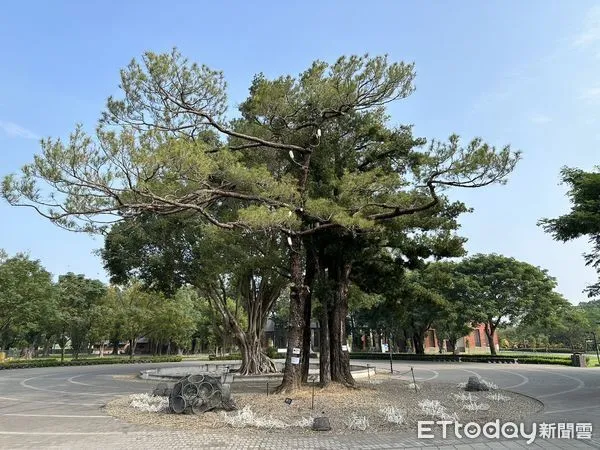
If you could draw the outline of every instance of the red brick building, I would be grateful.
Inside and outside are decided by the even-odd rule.
[[[484,324],[480,324],[472,330],[470,334],[459,339],[456,344],[456,350],[459,352],[489,352],[489,346]],[[424,342],[425,351],[429,353],[439,352],[438,339],[434,329],[432,329],[427,332]],[[499,343],[497,333],[494,333],[493,340],[496,350],[499,350]],[[443,343],[444,351],[451,351],[448,347],[445,339]]]

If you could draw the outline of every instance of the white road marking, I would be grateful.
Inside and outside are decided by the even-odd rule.
[[[563,391],[546,394],[538,395],[532,395],[537,399],[547,398],[568,393],[576,391],[581,389],[586,385],[581,379],[553,371],[552,374],[558,376],[571,379],[577,382],[579,384],[574,388]],[[513,388],[521,386],[529,382],[529,379],[523,375],[518,374],[514,372],[507,372],[513,374],[520,376],[525,379],[523,382],[516,385],[503,388],[504,389]],[[530,372],[540,372],[549,373],[545,370],[542,370],[531,368],[526,368]],[[475,372],[470,370],[464,369],[460,369],[460,370],[474,374],[480,376]],[[490,367],[489,370],[493,370]]]
[[[524,381],[515,385],[507,386],[501,388],[503,389],[513,389],[524,385],[530,382],[529,378],[521,374],[514,372],[509,371],[505,371],[503,372],[507,373],[521,377]]]
[[[38,417],[61,418],[87,418],[85,419],[93,418],[110,419],[114,418],[110,416],[92,415],[70,415],[48,414],[33,414],[11,413],[6,413],[4,414],[0,414],[0,416],[24,417]]]
[[[30,389],[38,391],[54,393],[58,393],[71,395],[82,396],[97,396],[104,397],[102,396],[124,395],[128,393],[124,392],[119,392],[97,393],[80,393],[65,391],[48,389],[32,386],[26,382],[36,379],[41,378],[48,375],[42,375],[40,376],[28,378],[20,382],[20,386]]]
[[[417,367],[416,370],[423,370],[431,372],[434,374],[432,377],[427,378],[415,377],[415,381],[430,381],[437,378],[439,376],[439,372],[438,372],[434,370],[421,367]],[[391,378],[396,379],[412,381],[412,375],[408,374],[401,374],[403,375],[398,375],[396,376],[392,375]]]
[[[91,384],[81,382],[77,381],[74,381],[74,379],[79,377],[87,375],[88,374],[81,374],[69,378],[66,380],[70,383],[84,386],[93,387],[105,387],[103,386],[99,386]]]
[[[507,386],[500,386],[501,389],[511,389],[519,387],[524,385],[530,382],[529,378],[525,376],[518,373],[507,370],[495,368],[489,368],[480,368],[477,370],[488,370],[501,371],[502,373],[506,373],[517,376],[522,378],[523,380],[522,382],[515,385]],[[475,375],[481,377],[477,372],[466,369],[458,369]]]
[[[478,377],[479,378],[483,378],[480,374],[474,371],[466,369],[459,369],[465,372],[471,373],[472,374]]]
[[[118,432],[45,432],[25,431],[21,432],[15,431],[0,431],[0,435],[33,435],[56,436],[81,436],[104,435],[117,435],[132,434],[134,433]]]
[[[572,412],[590,409],[597,409],[599,405],[593,405],[591,406],[582,407],[578,408],[566,409],[558,410],[546,411],[542,414],[556,414],[568,412]]]
[[[11,401],[25,403],[39,403],[57,405],[83,406],[87,406],[94,407],[103,406],[105,403],[78,403],[64,402],[36,400],[31,400],[19,398],[4,397],[0,397],[0,400]]]
[[[558,373],[554,373],[554,375],[556,375],[574,380],[578,382],[578,386],[574,388],[563,391],[547,394],[542,395],[538,395],[535,397],[539,399],[543,398],[547,398],[572,392],[582,389],[585,385],[585,384],[581,379],[567,375]]]

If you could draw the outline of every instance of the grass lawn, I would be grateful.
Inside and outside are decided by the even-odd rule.
[[[589,356],[588,365],[588,367],[600,367],[600,366],[597,355],[594,353],[586,353],[586,356]]]
[[[549,358],[560,357],[570,357],[571,353],[556,353],[534,352],[529,352],[507,351],[502,351],[498,353],[501,354],[514,356],[535,355],[543,356]],[[588,359],[587,366],[590,367],[600,367],[600,366],[596,352],[586,352],[586,356]]]
[[[182,355],[183,360],[186,361],[208,361],[209,359],[209,355],[207,354],[195,354],[191,355]]]
[[[561,358],[570,357],[571,353],[547,353],[543,351],[537,352],[528,352],[510,351],[506,351],[502,350],[498,352],[498,355],[522,356],[533,355],[541,356],[550,358],[554,357]]]

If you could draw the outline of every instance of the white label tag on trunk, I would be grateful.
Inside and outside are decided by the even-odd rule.
[[[299,348],[293,348],[292,353],[295,354],[299,355],[301,353],[301,349]]]
[[[300,363],[300,358],[298,357],[292,357],[291,360],[291,364],[296,365]]]
[[[342,351],[348,351],[348,346],[346,345],[342,345]]]

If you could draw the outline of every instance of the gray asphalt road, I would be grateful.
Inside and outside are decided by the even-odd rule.
[[[105,414],[102,406],[117,396],[150,391],[156,383],[135,381],[126,377],[145,369],[160,366],[174,366],[189,363],[153,365],[112,365],[11,370],[0,372],[0,448],[248,448],[254,446],[265,448],[394,448],[413,446],[457,444],[438,440],[416,440],[416,435],[393,433],[360,436],[352,435],[286,435],[266,433],[262,436],[247,433],[199,432],[160,430],[124,423]],[[545,448],[600,448],[600,369],[587,369],[551,366],[448,363],[394,362],[394,370],[404,372],[413,367],[419,383],[436,382],[457,384],[476,374],[500,387],[537,398],[544,403],[544,411],[529,421],[552,423],[587,422],[593,425],[593,440],[536,440],[534,446]],[[504,442],[488,441],[487,446],[467,440],[459,443],[476,448],[516,448],[521,444],[516,441]],[[381,370],[389,372],[389,362],[371,362]],[[234,390],[253,389],[257,386],[234,385]],[[396,375],[407,380],[410,375]]]

